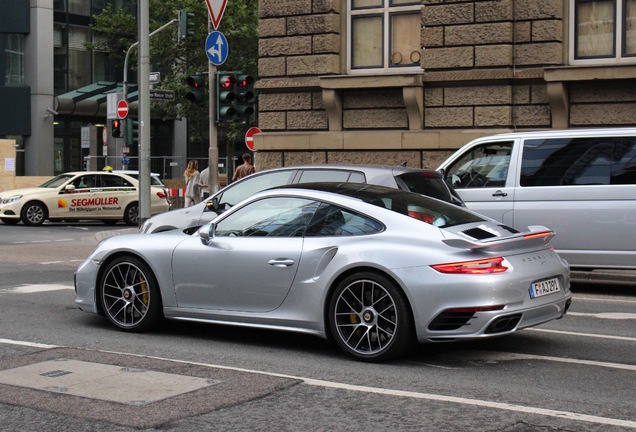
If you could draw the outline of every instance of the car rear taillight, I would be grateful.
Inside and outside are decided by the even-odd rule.
[[[505,272],[508,268],[507,266],[503,265],[504,257],[496,257],[492,258],[452,263],[433,265],[432,268],[441,273],[452,274],[488,274]]]
[[[162,191],[158,191],[157,194],[158,197],[164,199],[166,198],[166,194]]]

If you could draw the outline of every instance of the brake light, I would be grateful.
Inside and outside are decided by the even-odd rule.
[[[504,258],[502,257],[484,259],[444,264],[433,265],[432,268],[441,273],[452,274],[488,274],[505,272],[509,267],[502,265]]]
[[[424,222],[430,224],[434,223],[433,222],[433,217],[430,215],[425,213],[413,211],[408,211],[408,216]]]
[[[538,238],[542,237],[546,237],[551,235],[551,232],[549,231],[544,231],[540,232],[523,235],[524,239]]]
[[[162,191],[158,191],[157,194],[158,197],[164,199],[166,198],[166,194]]]
[[[435,171],[427,171],[419,174],[420,177],[429,178],[440,178],[442,177],[440,173]]]

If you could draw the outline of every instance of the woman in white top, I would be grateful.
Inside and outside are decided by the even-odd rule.
[[[191,160],[188,164],[184,174],[186,184],[185,195],[185,207],[197,204],[201,201],[200,192],[198,164],[197,160]]]

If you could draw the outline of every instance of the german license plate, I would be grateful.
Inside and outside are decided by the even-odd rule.
[[[560,287],[559,282],[557,278],[550,279],[532,283],[530,287],[530,297],[535,298],[561,291]]]

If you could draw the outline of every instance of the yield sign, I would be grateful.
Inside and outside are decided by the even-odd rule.
[[[211,20],[213,26],[216,31],[219,25],[225,9],[228,0],[206,0],[206,2]]]
[[[117,113],[119,118],[124,120],[127,116],[129,108],[127,103],[126,100],[121,100],[118,102],[117,109]]]

